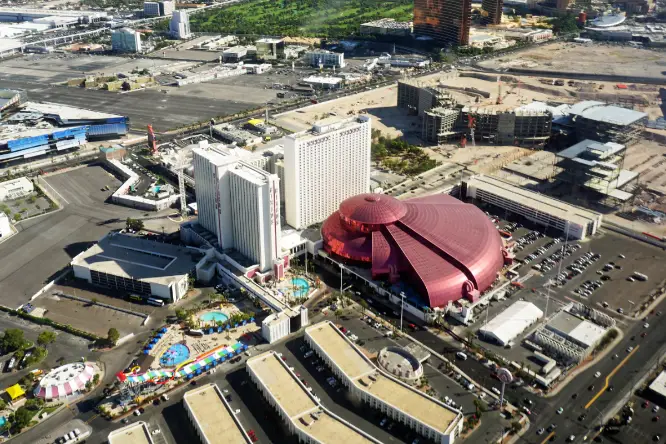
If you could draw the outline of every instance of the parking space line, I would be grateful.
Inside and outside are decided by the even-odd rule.
[[[42,178],[45,184],[49,186],[49,188],[55,192],[66,204],[70,204],[69,203],[54,187],[44,178]]]
[[[638,344],[606,377],[604,385],[594,397],[586,404],[585,409],[587,409],[605,392],[609,385],[610,380],[621,367],[625,365],[628,360],[633,356],[640,347]]]

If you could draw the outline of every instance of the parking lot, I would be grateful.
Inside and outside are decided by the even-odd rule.
[[[24,333],[24,337],[29,340],[35,342],[40,332],[47,330],[55,332],[57,336],[55,342],[47,346],[48,354],[44,361],[36,366],[9,372],[5,371],[7,362],[12,356],[8,354],[0,357],[0,387],[8,387],[14,384],[29,372],[35,368],[53,368],[61,365],[61,362],[67,363],[77,361],[84,357],[88,360],[96,360],[98,354],[89,351],[88,347],[89,341],[57,330],[53,330],[48,327],[38,325],[0,311],[0,329],[4,331],[8,329],[21,329]]]
[[[112,229],[124,228],[126,217],[145,219],[145,226],[158,231],[170,232],[178,227],[177,223],[170,221],[167,216],[171,211],[159,213],[148,213],[112,204],[106,201],[119,180],[98,165],[92,165],[53,175],[43,176],[47,190],[60,201],[60,210],[37,218],[24,221],[19,224],[19,232],[0,245],[0,257],[12,259],[0,262],[0,293],[3,297],[2,304],[15,308],[26,301],[67,266],[73,257],[83,251]],[[110,191],[101,191],[108,184]]]
[[[610,427],[604,432],[603,436],[608,442],[622,444],[631,442],[642,443],[657,442],[654,438],[657,434],[663,439],[666,435],[665,431],[666,427],[662,418],[665,406],[656,404],[651,400],[646,399],[640,396],[632,396],[628,404],[633,405],[633,414],[626,406],[620,412],[619,416],[621,424],[617,427]],[[631,420],[627,419],[631,416]]]

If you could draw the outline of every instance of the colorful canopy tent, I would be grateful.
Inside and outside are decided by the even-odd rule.
[[[204,371],[247,349],[247,345],[238,342],[230,346],[220,349],[201,358],[195,358],[194,362],[185,365],[174,373],[174,372],[166,370],[152,370],[140,375],[125,375],[127,381],[134,383],[141,383],[156,379],[164,379],[186,377],[190,375],[199,374]]]
[[[8,388],[7,387],[6,392],[12,401],[14,401],[22,397],[26,394],[22,387],[21,387],[18,383]]]
[[[49,400],[61,398],[74,394],[85,388],[86,383],[93,379],[95,371],[91,365],[79,362],[71,364],[64,365],[53,370],[43,377],[39,384],[34,391],[35,396]]]

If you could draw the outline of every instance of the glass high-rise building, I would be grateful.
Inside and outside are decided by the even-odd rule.
[[[468,45],[469,41],[469,33],[471,21],[471,0],[414,0],[414,33],[418,35],[430,37],[435,41],[442,44],[449,44],[455,46],[461,46]]]

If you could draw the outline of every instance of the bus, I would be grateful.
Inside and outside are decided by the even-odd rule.
[[[633,277],[636,279],[643,281],[648,281],[648,276],[639,272],[634,271],[636,272],[633,273]]]
[[[147,303],[151,305],[158,306],[164,306],[164,301],[160,299],[153,298],[149,298],[148,300],[147,298]]]

